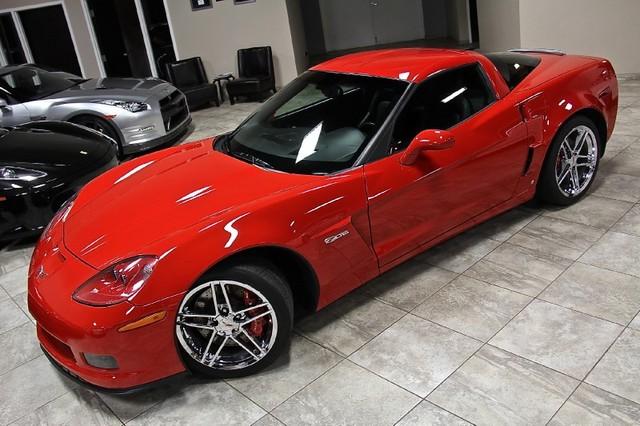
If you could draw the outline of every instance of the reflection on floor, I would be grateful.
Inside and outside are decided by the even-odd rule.
[[[193,379],[168,387],[126,397],[116,397],[85,390],[60,377],[41,353],[26,306],[26,276],[32,245],[16,244],[0,252],[0,424],[75,424],[90,425],[203,423],[260,425],[339,424],[393,425],[426,424],[633,424],[640,423],[640,194],[640,81],[622,82],[619,122],[602,163],[601,171],[590,195],[577,205],[562,210],[530,205],[515,209],[404,264],[315,315],[297,324],[290,352],[266,372],[244,379],[206,382]],[[259,104],[240,104],[195,112],[191,141],[232,129]]]

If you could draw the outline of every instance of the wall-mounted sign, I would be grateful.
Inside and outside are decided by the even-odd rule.
[[[198,10],[210,8],[212,7],[212,0],[191,0],[191,6],[193,11]]]

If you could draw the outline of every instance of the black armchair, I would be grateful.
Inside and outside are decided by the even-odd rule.
[[[234,104],[237,97],[244,96],[264,97],[271,92],[275,93],[275,77],[272,50],[270,46],[242,49],[237,52],[238,60],[239,78],[229,82],[226,86],[231,104]]]
[[[208,81],[206,73],[200,57],[191,58],[169,63],[166,64],[166,74],[172,84],[173,84],[185,94],[190,109],[194,109],[214,102],[217,106],[221,106],[216,86]]]

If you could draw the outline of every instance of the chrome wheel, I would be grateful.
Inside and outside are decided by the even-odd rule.
[[[251,366],[265,357],[274,345],[278,331],[277,317],[271,304],[259,291],[246,284],[234,281],[219,280],[200,284],[186,295],[178,311],[176,322],[176,334],[182,347],[190,357],[204,366],[218,370],[237,370]]]
[[[584,125],[580,125],[575,128],[564,138],[557,155],[555,172],[556,178],[556,182],[560,191],[567,197],[576,197],[583,193],[589,185],[595,174],[599,156],[597,139],[592,129]]]

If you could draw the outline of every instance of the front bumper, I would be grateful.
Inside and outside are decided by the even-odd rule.
[[[74,290],[97,272],[65,249],[63,245],[54,243],[57,239],[49,237],[39,243],[34,256],[28,282],[28,307],[37,323],[37,335],[42,348],[54,363],[69,375],[94,387],[121,392],[126,392],[186,371],[176,348],[174,334],[174,319],[181,295],[144,306],[138,306],[126,302],[108,307],[92,307],[75,302],[71,296]],[[144,317],[164,310],[168,313],[163,320],[131,331],[119,332],[119,328]],[[117,362],[117,367],[113,369],[96,368],[88,363],[85,354],[106,355],[113,357]]]

